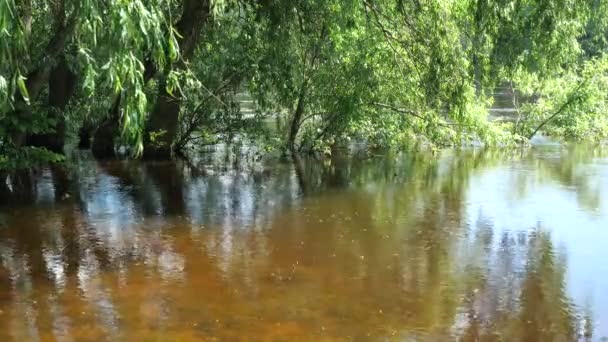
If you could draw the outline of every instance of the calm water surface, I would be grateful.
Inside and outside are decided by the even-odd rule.
[[[608,335],[608,148],[546,146],[517,151],[447,151],[438,155],[416,154],[339,158],[323,162],[300,160],[293,163],[258,163],[243,168],[229,159],[227,167],[161,163],[76,161],[69,169],[44,169],[31,182],[14,178],[5,185],[0,210],[0,341],[68,341],[247,340],[290,341],[294,340],[517,341],[546,341],[599,340]]]

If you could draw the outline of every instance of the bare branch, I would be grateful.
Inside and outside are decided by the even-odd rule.
[[[588,82],[590,78],[586,78],[571,92],[567,99],[562,105],[559,109],[550,116],[541,122],[536,128],[528,137],[528,139],[531,139],[548,123],[563,112],[568,106],[576,100],[580,98],[578,94],[579,90]]]

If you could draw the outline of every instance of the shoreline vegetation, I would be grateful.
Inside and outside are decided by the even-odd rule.
[[[208,145],[245,140],[259,148],[260,153],[330,155],[336,147],[360,142],[371,148],[403,149],[422,144],[436,148],[472,145],[507,146],[525,144],[539,133],[566,140],[604,141],[608,134],[608,1],[549,0],[418,0],[304,0],[300,1],[198,0],[55,0],[1,0],[0,7],[0,167],[2,173],[65,160],[66,145],[90,150],[97,159],[124,157],[162,160],[195,155]],[[501,105],[493,93],[501,89]],[[509,109],[496,115],[495,106]]]

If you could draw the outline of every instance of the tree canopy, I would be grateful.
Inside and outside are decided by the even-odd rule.
[[[526,141],[539,132],[569,139],[603,140],[608,132],[608,0],[294,0],[0,0],[0,169],[28,167],[40,162],[61,161],[65,145],[80,138],[82,147],[92,138],[92,150],[97,157],[112,157],[121,145],[134,157],[169,158],[218,141],[246,137],[294,154],[313,151],[330,153],[332,147],[357,142],[369,145],[396,148],[423,143],[438,146],[457,146],[472,142],[507,145]],[[489,114],[497,88],[510,90],[515,114],[497,119]],[[277,120],[276,128],[269,128],[270,121]]]

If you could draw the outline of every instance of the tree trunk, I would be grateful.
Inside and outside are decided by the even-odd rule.
[[[86,122],[79,128],[78,135],[78,149],[85,150],[90,149],[92,145],[92,137],[95,130],[95,126],[94,128],[91,123]]]
[[[177,135],[178,121],[180,109],[180,99],[171,97],[164,89],[164,86],[161,86],[157,100],[146,127],[146,132],[144,138],[144,158],[149,159],[168,159],[172,157],[172,148],[173,142]]]
[[[98,159],[104,159],[115,157],[114,142],[115,137],[118,133],[120,121],[120,108],[121,96],[118,95],[110,111],[109,117],[95,130],[91,148],[94,157]]]
[[[8,174],[4,171],[0,170],[0,204],[5,204],[4,200],[9,198],[11,196],[12,192],[8,186],[7,182],[8,178]]]
[[[485,20],[488,20],[483,16],[487,15],[487,0],[477,0],[476,5],[476,10],[474,16],[474,33],[472,45],[472,52],[473,56],[472,59],[473,75],[476,93],[477,96],[480,96],[483,88],[483,82],[482,67],[480,57],[484,42],[485,25]]]
[[[304,112],[305,104],[306,90],[307,86],[306,81],[304,81],[298,99],[297,105],[291,123],[290,131],[288,139],[288,147],[293,154],[297,153],[296,152],[296,148],[295,144],[297,136],[301,123],[302,117]]]
[[[56,153],[63,153],[63,148],[65,143],[66,129],[66,124],[63,111],[64,111],[75,89],[75,81],[76,77],[69,69],[64,55],[62,56],[57,64],[50,73],[49,80],[49,95],[48,102],[53,111],[48,115],[53,115],[57,121],[53,132],[32,135],[27,138],[27,145],[45,148]]]
[[[55,59],[61,55],[68,41],[72,36],[78,20],[78,11],[75,11],[71,18],[65,24],[62,17],[57,24],[54,34],[45,48],[46,53],[41,61],[38,61],[35,68],[28,74],[25,83],[30,102],[34,101],[48,82]],[[16,110],[10,114],[24,121],[30,120],[32,115],[30,106],[26,103],[26,99],[16,90],[15,97],[17,100],[15,104]],[[17,147],[23,146],[26,142],[27,138],[27,132],[17,131],[11,134],[11,142]]]
[[[173,153],[173,143],[176,137],[181,106],[181,100],[180,96],[172,97],[166,92],[163,82],[161,82],[159,93],[155,106],[150,115],[144,136],[144,158],[155,159],[168,159],[172,157]],[[201,31],[204,25],[208,22],[210,13],[210,0],[185,0],[183,6],[183,11],[182,16],[176,27],[180,35],[178,42],[180,46],[181,57],[183,61],[188,61],[194,52]],[[184,67],[182,62],[175,67],[180,68]]]
[[[51,68],[45,65],[28,74],[26,82],[26,86],[30,101],[34,101],[42,89],[50,74]],[[17,109],[9,115],[16,117],[22,121],[26,121],[31,120],[32,115],[30,106],[26,104],[25,99],[20,94],[15,98],[19,99],[15,106]],[[16,131],[11,133],[11,141],[16,147],[20,147],[26,144],[28,136],[26,131]]]
[[[144,158],[157,159],[169,159],[172,155],[172,146],[177,134],[181,98],[177,97],[171,97],[166,91],[162,81],[158,95],[144,132]],[[210,12],[210,0],[185,0],[183,6],[183,14],[176,27],[180,35],[178,39],[182,59],[187,60],[192,56],[202,27],[207,23]],[[94,134],[92,148],[93,153],[96,158],[108,158],[114,156],[114,139],[118,134],[120,126],[120,96],[113,106],[110,115],[99,127]],[[150,80],[156,72],[153,63],[149,62],[145,64],[144,82]],[[177,67],[184,67],[178,63]]]
[[[472,52],[474,53],[473,60],[472,65],[473,63],[473,69],[474,76],[473,74],[474,79],[475,91],[476,96],[478,97],[481,95],[482,87],[482,83],[481,68],[477,52]]]
[[[120,114],[121,96],[118,95],[105,120],[100,124],[96,130],[91,128],[89,125],[84,125],[79,131],[79,148],[86,149],[90,144],[94,157],[101,159],[106,159],[115,157],[115,138],[119,135],[120,121]],[[150,59],[146,60],[143,78],[146,83],[155,76],[156,68]],[[91,144],[91,133],[94,135]]]

